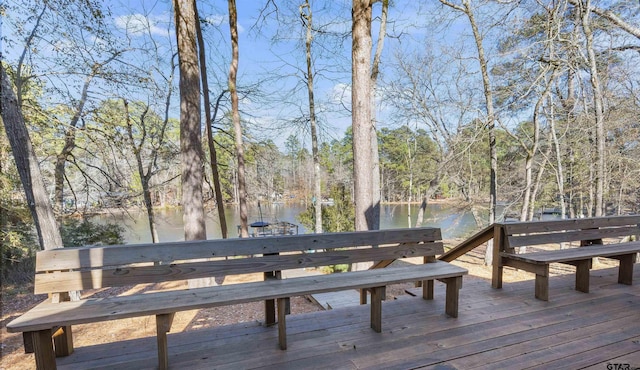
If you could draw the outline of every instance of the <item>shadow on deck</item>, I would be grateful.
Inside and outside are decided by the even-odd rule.
[[[426,368],[449,369],[466,369],[473,368],[502,369],[539,368],[543,369],[582,368],[607,369],[607,363],[628,364],[630,370],[640,365],[640,269],[636,268],[633,286],[617,285],[617,268],[591,271],[591,293],[585,294],[573,290],[574,274],[552,277],[550,284],[550,302],[533,299],[534,280],[506,284],[502,290],[491,289],[489,281],[471,276],[466,277],[460,295],[460,311],[457,320],[444,315],[444,284],[436,284],[436,300],[425,301],[418,297],[405,296],[383,303],[383,332],[378,334],[369,328],[369,308],[365,306],[343,308],[327,311],[292,315],[288,317],[288,351],[278,349],[277,327],[264,328],[255,322],[169,334],[170,367],[175,369],[252,368],[295,369],[358,369],[363,368],[394,369]],[[77,348],[73,356],[58,359],[58,369],[108,368],[131,369],[155,368],[156,360],[155,338],[145,338],[102,345]]]

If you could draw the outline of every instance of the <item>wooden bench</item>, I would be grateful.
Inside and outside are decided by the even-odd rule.
[[[35,294],[49,293],[51,297],[7,325],[8,332],[24,332],[26,350],[34,352],[38,369],[52,369],[56,367],[55,357],[68,355],[73,352],[72,325],[151,315],[156,317],[159,368],[168,368],[167,337],[175,312],[265,300],[265,325],[278,324],[279,348],[286,349],[286,316],[289,306],[289,297],[352,289],[369,290],[371,297],[371,327],[377,332],[381,332],[381,308],[386,285],[407,282],[423,282],[423,298],[433,299],[433,280],[442,280],[446,285],[446,315],[457,317],[459,292],[465,269],[434,259],[435,255],[443,253],[440,230],[433,228],[406,229],[258,238],[215,240],[120,246],[103,246],[59,249],[39,252],[36,259]],[[68,300],[68,291],[102,288],[251,273],[264,273],[264,281],[147,293],[72,301]],[[282,270],[297,269],[377,260],[373,267],[385,267],[395,260],[406,257],[423,257],[424,264],[411,264],[406,267],[376,268],[362,271],[281,279]],[[366,303],[366,294],[360,303]]]
[[[495,248],[493,278],[492,284],[494,288],[502,288],[503,267],[507,266],[535,273],[535,297],[540,300],[549,301],[549,267],[551,263],[561,263],[576,266],[576,275],[575,290],[589,293],[589,278],[593,257],[605,257],[619,260],[619,268],[618,283],[632,285],[633,267],[637,254],[640,250],[640,242],[614,242],[604,243],[604,239],[618,239],[628,237],[640,235],[640,216],[615,216],[609,217],[529,222],[520,222],[497,224],[494,237]],[[516,249],[520,247],[575,242],[579,246],[570,248],[517,254]]]

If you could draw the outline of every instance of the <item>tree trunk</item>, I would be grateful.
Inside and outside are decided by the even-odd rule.
[[[372,8],[370,0],[353,0],[352,17],[353,17],[352,32],[352,114],[354,169],[355,225],[356,230],[370,230],[372,225],[369,225],[369,215],[373,213],[371,172],[373,167],[371,144],[371,106],[370,61],[372,48],[371,27]]]
[[[200,104],[200,80],[198,58],[196,47],[196,35],[195,0],[174,0],[174,7],[180,71],[180,140],[182,171],[181,175],[183,216],[185,239],[190,240],[206,239],[206,233],[202,192],[203,171],[202,162]]]
[[[17,169],[25,192],[28,207],[34,220],[40,247],[45,250],[63,247],[62,240],[40,171],[33,147],[15,94],[4,68],[0,66],[0,117],[12,150]]]
[[[603,215],[604,206],[603,202],[604,194],[605,160],[605,141],[604,124],[603,99],[594,47],[593,33],[591,28],[590,15],[590,0],[586,0],[586,3],[580,2],[579,9],[582,16],[582,26],[586,41],[586,46],[589,65],[591,85],[593,89],[595,112],[595,119],[596,131],[595,135],[596,145],[596,158],[595,183],[596,187],[595,196],[595,217],[599,217]]]
[[[212,132],[212,127],[220,100],[224,93],[224,91],[221,93],[216,103],[216,107],[213,117],[211,114],[210,99],[207,72],[205,45],[199,20],[197,5],[195,6],[196,24],[196,28],[198,44],[198,50],[204,101],[205,111],[205,131],[207,138],[212,174],[212,181],[214,186],[214,190],[222,238],[224,239],[228,238],[228,232],[226,218],[218,168],[217,154]]]
[[[238,195],[239,199],[241,227],[241,237],[248,237],[247,206],[247,199],[243,143],[242,128],[240,120],[238,96],[236,86],[239,54],[238,45],[237,14],[237,10],[235,0],[228,0],[229,14],[229,19],[232,49],[232,60],[230,65],[228,85],[231,97],[232,109],[232,119],[234,126],[237,166]]]
[[[372,65],[371,82],[371,144],[372,170],[371,174],[372,178],[372,197],[373,211],[371,215],[370,225],[373,230],[378,230],[380,226],[381,188],[381,172],[379,154],[377,131],[376,108],[376,98],[377,80],[380,68],[380,62],[386,34],[386,29],[388,16],[389,0],[381,0],[382,5],[379,31]]]
[[[300,7],[300,14],[306,26],[306,37],[305,41],[306,51],[306,64],[307,70],[306,75],[306,79],[308,90],[308,97],[310,125],[312,146],[313,168],[313,195],[316,201],[314,205],[315,225],[315,233],[322,233],[322,213],[321,179],[319,153],[317,134],[315,105],[314,92],[314,74],[312,65],[311,50],[313,37],[312,30],[312,9],[309,0],[306,0],[304,4]]]

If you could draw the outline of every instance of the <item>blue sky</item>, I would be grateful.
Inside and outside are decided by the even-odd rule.
[[[307,124],[291,127],[291,122],[308,113],[306,89],[302,83],[302,72],[305,68],[303,33],[296,2],[275,1],[278,5],[277,13],[271,2],[268,8],[263,8],[266,1],[237,1],[240,45],[239,88],[248,88],[261,81],[260,94],[247,94],[241,101],[243,117],[255,140],[272,139],[280,146],[290,134],[298,135],[300,140],[308,146],[309,138]],[[313,1],[314,23],[325,32],[316,36],[317,42],[314,46],[314,63],[317,73],[315,80],[315,94],[318,110],[321,140],[340,139],[351,124],[349,108],[350,98],[351,39],[349,34],[351,26],[351,0],[328,1]],[[126,55],[128,62],[167,73],[171,48],[175,43],[175,32],[172,23],[171,0],[120,1],[103,3],[112,11],[106,22],[119,36],[118,42],[131,49]],[[388,31],[383,54],[381,79],[394,80],[393,61],[401,51],[419,52],[428,49],[436,50],[451,43],[460,46],[464,28],[458,19],[452,19],[446,30],[431,26],[436,1],[425,5],[420,2],[395,2],[390,9]],[[204,30],[207,43],[209,81],[212,97],[216,96],[226,85],[230,53],[228,22],[228,5],[226,1],[198,1],[200,18],[207,20]],[[377,115],[381,127],[400,124],[394,122],[382,100],[378,98]],[[136,51],[137,47],[148,47],[152,41],[159,46],[159,57],[155,60]],[[374,5],[373,39],[377,38],[380,3]],[[17,59],[18,43],[15,47],[5,51],[11,61]],[[177,93],[171,111],[173,117],[179,117]],[[13,31],[3,26],[3,34]],[[20,0],[10,0],[15,4]]]

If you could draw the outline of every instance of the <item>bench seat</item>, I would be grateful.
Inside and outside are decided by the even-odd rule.
[[[48,300],[38,305],[13,321],[6,327],[9,332],[30,332],[49,329],[54,326],[65,326],[151,315],[166,314],[181,311],[227,305],[231,305],[264,300],[306,295],[341,290],[370,288],[408,282],[460,277],[468,273],[466,269],[441,261],[428,264],[352,272],[348,274],[336,274],[299,277],[279,280],[275,279],[255,282],[173,291],[162,291],[136,295],[89,299],[52,303]],[[450,316],[457,317],[457,308],[452,306],[446,310]],[[457,301],[454,296],[446,300],[451,306]]]
[[[537,264],[560,263],[569,262],[597,257],[613,257],[623,255],[632,254],[640,252],[640,242],[630,242],[610,245],[592,246],[559,250],[536,252],[521,254],[517,254],[501,252],[501,256],[514,260],[519,260],[525,262]]]

